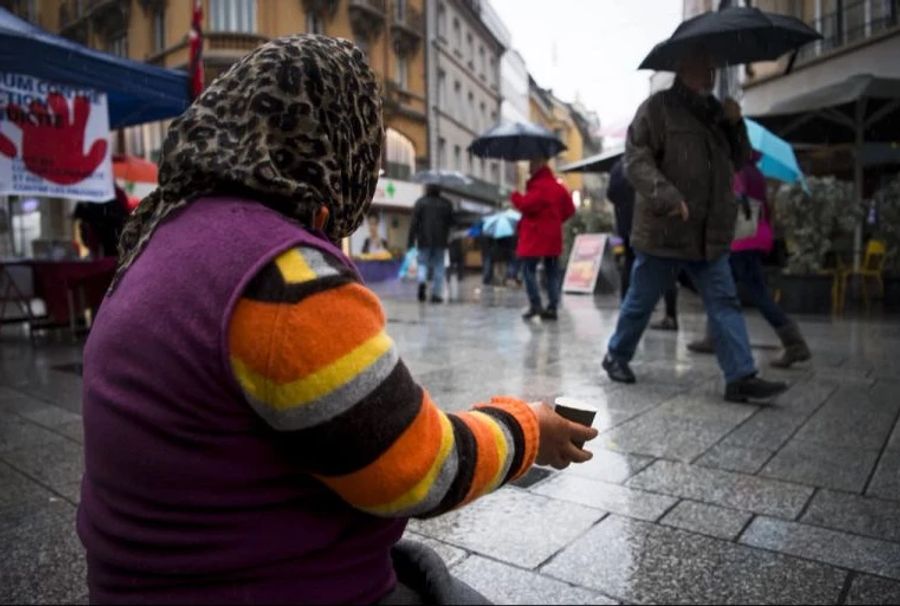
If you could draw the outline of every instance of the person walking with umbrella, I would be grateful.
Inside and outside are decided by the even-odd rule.
[[[726,401],[743,401],[769,398],[787,389],[785,383],[765,381],[758,376],[727,255],[733,237],[737,206],[730,191],[734,169],[745,164],[751,153],[739,106],[731,98],[721,104],[711,94],[715,79],[715,62],[706,50],[697,45],[681,57],[674,86],[651,97],[638,110],[628,132],[625,156],[625,173],[637,192],[631,241],[637,256],[629,291],[621,307],[618,323],[602,365],[612,380],[632,384],[636,379],[629,365],[660,295],[680,269],[686,270],[704,300],[719,363],[726,378]]]
[[[515,191],[511,196],[511,203],[523,214],[519,226],[519,238],[516,252],[522,262],[526,287],[530,306],[523,318],[527,320],[537,316],[547,320],[556,320],[559,301],[561,275],[559,261],[562,251],[562,225],[576,212],[570,193],[556,178],[549,166],[546,157],[530,161],[530,177],[524,194]],[[537,267],[542,261],[545,270],[548,305],[544,309],[537,277]]]
[[[428,184],[424,195],[415,204],[409,233],[408,248],[418,247],[418,298],[421,303],[427,300],[427,285],[429,272],[432,280],[432,303],[442,303],[445,272],[445,259],[449,244],[449,236],[454,220],[454,212],[452,202],[441,194],[440,185]]]

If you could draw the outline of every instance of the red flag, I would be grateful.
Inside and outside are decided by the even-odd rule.
[[[200,95],[204,87],[203,50],[203,34],[202,29],[203,13],[202,0],[194,0],[191,28],[189,35],[190,69],[190,80],[189,85],[191,98],[193,99]]]

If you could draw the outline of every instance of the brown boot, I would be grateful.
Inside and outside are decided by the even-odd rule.
[[[771,361],[771,366],[777,368],[789,368],[793,363],[808,361],[811,357],[811,353],[797,325],[793,322],[776,331],[784,347],[784,351],[781,357]]]

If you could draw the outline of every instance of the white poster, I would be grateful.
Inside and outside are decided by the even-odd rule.
[[[109,123],[106,93],[55,84],[25,75],[0,72],[0,194],[43,196],[102,202],[114,198],[109,138]]]

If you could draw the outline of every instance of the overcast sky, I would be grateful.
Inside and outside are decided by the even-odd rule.
[[[531,74],[542,87],[551,88],[562,100],[573,101],[578,94],[587,107],[597,111],[605,129],[629,122],[637,107],[648,95],[650,72],[635,69],[655,43],[669,36],[681,20],[683,0],[517,0],[490,0],[513,36],[512,45],[524,58]]]

